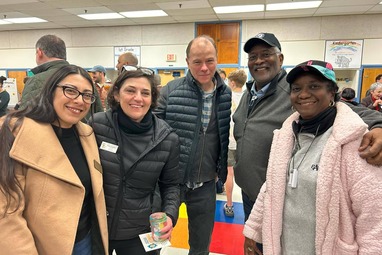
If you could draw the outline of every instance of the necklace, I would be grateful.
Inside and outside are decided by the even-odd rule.
[[[319,125],[314,136],[314,137],[307,150],[303,156],[296,168],[295,165],[295,152],[292,158],[292,169],[290,175],[289,181],[288,182],[288,186],[291,186],[291,188],[297,188],[298,179],[298,175],[299,169],[306,156],[314,142],[317,136],[320,126],[321,125]],[[298,135],[301,134],[301,129]]]

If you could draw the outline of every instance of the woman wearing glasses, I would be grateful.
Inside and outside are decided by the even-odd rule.
[[[91,78],[85,70],[72,64],[60,69],[49,78],[39,96],[29,102],[27,107],[22,110],[11,113],[1,119],[0,140],[0,245],[2,254],[30,254],[49,255],[53,254],[82,255],[107,254],[107,231],[106,212],[102,182],[102,173],[98,150],[92,129],[80,121],[86,115],[95,99]]]
[[[103,113],[96,113],[91,123],[93,127],[100,150],[101,161],[103,166],[104,186],[108,217],[109,239],[109,255],[115,250],[118,255],[131,254],[137,255],[156,254],[155,252],[146,253],[138,235],[150,232],[149,216],[153,211],[153,196],[157,182],[161,195],[161,211],[166,213],[167,217],[166,226],[161,232],[161,239],[168,239],[177,220],[180,201],[179,178],[178,168],[179,160],[179,144],[178,137],[165,122],[152,114],[152,110],[156,105],[158,93],[154,80],[154,72],[150,69],[131,66],[125,66],[123,71],[109,91],[107,99],[110,109]]]

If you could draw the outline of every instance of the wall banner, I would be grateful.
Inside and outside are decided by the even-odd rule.
[[[333,41],[326,41],[325,54],[325,61],[331,63],[334,68],[341,69],[355,68],[357,69],[361,67],[362,60],[363,40],[337,40]]]
[[[142,64],[141,63],[140,58],[141,54],[141,50],[140,46],[114,46],[114,65],[117,65],[119,56],[127,52],[131,52],[135,54],[138,60],[138,65]]]
[[[8,105],[8,107],[14,107],[18,102],[19,101],[18,96],[16,81],[16,79],[14,78],[6,78],[8,79],[3,82],[3,88],[9,93],[10,97],[10,101]]]

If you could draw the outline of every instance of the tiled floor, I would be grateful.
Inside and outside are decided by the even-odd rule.
[[[244,221],[244,215],[242,205],[241,191],[239,187],[235,185],[233,193],[234,208],[235,214],[234,218],[230,218],[225,216],[223,211],[223,207],[226,200],[226,195],[217,194],[216,210],[215,215],[215,224],[210,249],[212,255],[243,255],[243,245],[244,239],[242,232]],[[167,247],[161,251],[161,255],[188,255],[188,246],[187,241],[188,237],[187,222],[187,217],[184,205],[181,206],[180,215],[177,225],[174,229],[172,237],[172,247]]]

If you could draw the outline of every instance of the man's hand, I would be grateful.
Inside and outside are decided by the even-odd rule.
[[[262,255],[261,251],[258,249],[255,241],[250,239],[246,237],[245,236],[244,249],[244,255]]]
[[[382,165],[382,128],[375,128],[370,131],[364,135],[360,146],[358,150],[359,150],[359,154],[362,158],[366,159],[368,163],[376,165]]]
[[[171,236],[173,228],[173,226],[172,219],[169,217],[167,217],[166,226],[160,231],[161,233],[160,239],[163,240],[167,239],[170,240],[171,240]]]

